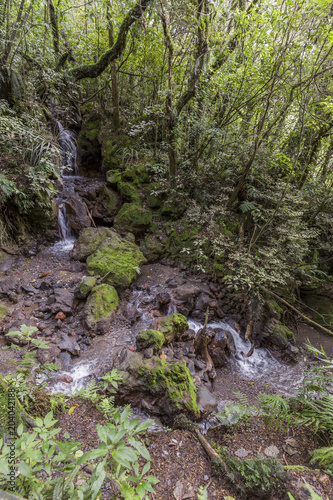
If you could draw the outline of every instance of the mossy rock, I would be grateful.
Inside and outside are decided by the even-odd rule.
[[[155,354],[161,349],[164,343],[165,339],[163,333],[151,329],[139,332],[136,338],[136,344],[139,351],[149,348],[153,348]]]
[[[141,187],[143,183],[144,184],[149,182],[150,178],[149,174],[147,170],[144,165],[132,165],[125,170],[122,175],[122,179],[125,181],[129,181],[134,183],[136,186]]]
[[[139,378],[152,393],[157,395],[166,393],[173,404],[179,409],[183,409],[184,407],[196,416],[200,416],[200,411],[197,404],[196,389],[190,372],[186,365],[185,361],[183,362],[169,363],[157,357],[153,357],[139,369]]]
[[[157,209],[161,207],[164,202],[166,198],[166,192],[162,191],[162,188],[160,184],[156,183],[152,183],[145,187],[144,192],[148,206],[153,209]],[[158,192],[158,194],[154,193]]]
[[[99,134],[101,126],[101,116],[95,112],[93,110],[89,115],[85,115],[79,135],[78,140],[78,144],[79,148],[95,153],[100,149],[100,145],[98,139]]]
[[[122,176],[122,175],[120,170],[109,170],[106,174],[106,183],[113,187],[116,187],[119,181],[120,183]]]
[[[170,315],[162,318],[157,319],[155,326],[157,330],[163,333],[166,343],[169,343],[173,341],[178,339],[185,331],[189,329],[189,325],[188,325],[186,317],[179,313],[174,313]]]
[[[70,255],[74,260],[85,261],[87,257],[94,253],[102,243],[104,241],[108,238],[114,236],[115,232],[111,229],[104,227],[94,228],[90,227],[83,230],[76,241]]]
[[[295,336],[293,332],[287,327],[275,319],[271,319],[266,325],[264,331],[266,339],[272,344],[282,348],[286,348],[289,343],[295,344]]]
[[[283,309],[279,306],[277,302],[273,300],[269,300],[265,302],[265,307],[267,311],[268,316],[274,318],[280,321],[283,314]]]
[[[101,219],[107,223],[113,221],[115,215],[117,214],[121,207],[121,199],[119,194],[106,186],[102,186],[99,191],[99,195],[95,206],[93,212],[93,217]]]
[[[6,317],[6,316],[10,315],[10,312],[8,308],[4,305],[0,303],[0,321]]]
[[[153,235],[147,235],[144,239],[140,246],[140,249],[147,260],[149,262],[153,262],[159,259],[163,255],[164,249],[162,242]]]
[[[146,260],[136,244],[134,244],[129,237],[123,238],[113,232],[111,237],[107,238],[87,260],[87,268],[90,275],[98,276],[103,278],[105,282],[117,287],[124,288],[130,285],[136,277],[140,267]]]
[[[117,215],[114,223],[114,227],[118,230],[122,232],[130,232],[136,235],[142,234],[149,229],[152,223],[152,215],[150,211],[138,206],[134,203],[125,203]]]
[[[135,203],[141,206],[142,204],[142,199],[137,189],[133,183],[127,182],[118,182],[117,187],[117,188],[123,199],[127,202],[131,203]]]
[[[110,136],[105,134],[101,134],[100,137],[102,145],[103,170],[111,170],[115,169],[122,168],[123,162],[124,153],[131,150],[132,146],[132,139],[125,134],[117,134]]]
[[[77,298],[82,300],[86,298],[92,290],[96,284],[96,278],[92,276],[87,276],[83,278],[78,287],[75,291],[75,295]]]
[[[91,333],[102,334],[106,332],[109,328],[111,321],[115,316],[119,301],[117,292],[114,287],[107,284],[103,284],[95,287],[88,298],[84,308],[86,325]]]

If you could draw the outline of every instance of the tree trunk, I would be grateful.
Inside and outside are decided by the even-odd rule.
[[[118,89],[117,74],[116,63],[112,61],[111,66],[111,79],[112,101],[112,117],[113,127],[114,131],[118,131],[120,127],[119,102]],[[109,4],[107,1],[107,11],[108,29],[109,43],[109,47],[112,48],[114,44],[114,30],[110,10]]]

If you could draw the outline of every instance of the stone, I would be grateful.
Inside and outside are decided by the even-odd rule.
[[[73,381],[73,379],[70,375],[66,374],[61,374],[58,378],[58,380],[63,382],[66,383],[72,383]]]
[[[204,385],[200,385],[197,390],[197,403],[201,413],[201,417],[205,417],[212,413],[216,411],[218,405],[217,401],[210,391]]]
[[[97,281],[95,277],[91,276],[85,276],[81,281],[79,285],[75,290],[74,294],[77,299],[83,300],[87,298],[87,297],[94,287]]]
[[[64,340],[62,340],[55,345],[62,351],[66,351],[74,356],[79,356],[80,352],[80,347],[78,343],[74,340],[66,336],[63,336]]]
[[[186,366],[185,362],[170,362],[163,360],[156,356],[146,360],[141,352],[132,352],[128,349],[124,349],[115,360],[114,366],[119,372],[123,374],[123,379],[118,388],[118,395],[120,400],[129,403],[134,406],[141,406],[144,399],[146,408],[152,414],[158,414],[170,419],[175,415],[184,412],[193,417],[198,417],[200,413],[196,400],[196,388],[190,373]]]
[[[189,341],[194,339],[196,335],[195,331],[191,329],[189,329],[182,333],[179,339],[180,341],[185,342]]]
[[[268,446],[270,447],[265,448],[264,453],[267,457],[272,458],[276,458],[279,454],[280,453],[278,448],[274,445]]]
[[[102,186],[99,191],[99,195],[92,213],[93,217],[100,219],[107,223],[113,222],[114,217],[120,209],[121,205],[121,199],[119,194],[113,190],[105,186]]]
[[[56,315],[55,317],[58,321],[58,319],[62,320],[66,319],[66,315],[61,311],[59,311]]]
[[[152,348],[148,348],[143,351],[144,358],[149,359],[154,355],[154,349]]]
[[[235,456],[236,456],[240,458],[245,458],[251,453],[250,451],[243,448],[241,448],[234,452]]]
[[[64,351],[63,351],[59,354],[58,358],[60,362],[61,366],[64,370],[67,370],[69,367],[71,360],[71,356],[68,352]]]
[[[128,287],[136,277],[141,265],[146,261],[138,247],[127,238],[120,238],[116,233],[112,233],[98,248],[94,253],[87,258],[87,267],[89,274],[104,278],[104,282],[117,287],[124,288]]]
[[[98,228],[88,228],[82,231],[76,241],[70,255],[74,260],[85,261],[87,257],[94,253],[98,248],[107,238],[112,237],[116,234],[113,230],[105,227],[100,227]]]
[[[99,334],[104,334],[110,327],[111,322],[115,315],[119,303],[118,295],[114,287],[107,284],[103,284],[95,287],[92,291],[88,298],[84,308],[85,319],[86,325],[90,333]]]
[[[124,316],[131,325],[132,325],[141,317],[141,313],[137,310],[137,308],[133,306],[134,307],[129,307],[125,310],[123,314]]]
[[[136,187],[132,183],[128,182],[118,182],[117,187],[118,190],[122,197],[125,201],[126,203],[135,204],[138,206],[142,206],[142,199]]]
[[[56,364],[56,361],[61,352],[59,348],[55,345],[53,345],[48,349],[37,349],[36,360],[42,365],[46,363],[52,363]]]
[[[263,334],[264,338],[272,344],[282,348],[287,348],[289,343],[295,344],[295,336],[293,332],[288,328],[276,319],[272,318],[266,324],[264,328]]]
[[[155,354],[162,348],[165,339],[163,333],[151,329],[139,332],[136,338],[136,346],[139,351],[149,348],[153,348]]]
[[[175,340],[178,340],[185,331],[189,329],[186,317],[179,313],[174,313],[170,315],[162,318],[157,319],[155,322],[155,328],[163,333],[166,343],[169,343]]]
[[[155,209],[160,208],[166,198],[166,193],[161,185],[157,183],[150,183],[144,190],[145,195],[147,203],[147,204],[150,208]]]
[[[156,296],[157,301],[162,305],[166,305],[170,303],[171,298],[169,293],[165,292],[159,292]]]
[[[125,203],[122,207],[117,216],[114,223],[114,227],[118,230],[122,232],[130,232],[137,236],[143,233],[149,229],[152,223],[152,213],[148,210],[141,207],[134,203]]]
[[[92,223],[88,213],[88,207],[76,193],[70,196],[65,202],[65,206],[70,226],[75,232],[79,232],[83,229],[90,227]]]
[[[67,315],[72,313],[72,309],[73,305],[74,297],[73,293],[66,289],[60,288],[56,288],[54,291],[54,295],[55,301],[52,305],[51,309],[52,313],[57,313],[61,311]]]
[[[228,336],[228,332],[221,329],[217,329],[215,335],[212,340],[208,346],[208,350],[213,362],[215,367],[220,368],[224,366],[227,362],[232,350],[230,344]]]
[[[196,369],[201,370],[205,368],[206,367],[206,363],[202,360],[198,359],[195,359],[194,364]]]

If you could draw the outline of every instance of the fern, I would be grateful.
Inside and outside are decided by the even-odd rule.
[[[331,472],[333,472],[333,447],[325,447],[313,451],[310,463],[313,464],[317,464],[325,468]]]

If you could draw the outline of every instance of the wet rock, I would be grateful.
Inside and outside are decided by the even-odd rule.
[[[141,317],[141,313],[135,308],[137,307],[130,307],[126,309],[123,314],[130,324],[132,325]]]
[[[115,215],[117,214],[121,207],[121,198],[119,194],[113,190],[105,186],[101,186],[98,198],[92,214],[94,218],[100,219],[107,223],[109,223],[113,221]]]
[[[66,374],[60,374],[57,378],[57,380],[61,381],[65,383],[71,383],[73,382],[73,378],[70,375]]]
[[[61,352],[59,348],[55,345],[52,345],[52,347],[48,349],[38,349],[37,352],[36,357],[37,361],[41,364],[49,363],[53,363],[56,364],[56,361]]]
[[[288,328],[277,320],[273,318],[268,321],[265,326],[263,333],[263,337],[272,344],[282,348],[288,347],[288,343],[290,342],[295,345],[295,337],[293,332]]]
[[[66,289],[62,288],[58,288],[54,290],[54,302],[51,307],[52,313],[57,313],[61,311],[67,315],[72,313],[72,309],[73,305],[74,297],[73,293]],[[51,298],[51,296],[47,302],[48,304]]]
[[[149,348],[153,348],[155,354],[162,348],[165,339],[163,333],[155,330],[149,329],[150,330],[140,331],[136,338],[136,346],[139,351]]]
[[[201,414],[203,417],[207,416],[213,412],[217,411],[217,406],[218,404],[215,398],[209,390],[205,386],[201,385],[200,385],[197,390],[197,401]]]
[[[202,360],[198,359],[195,359],[194,363],[195,367],[197,370],[201,370],[205,368],[206,367],[206,363]]]
[[[175,340],[179,339],[184,332],[189,329],[186,317],[178,313],[174,313],[166,317],[157,319],[155,322],[155,328],[163,333],[166,342],[169,343]]]
[[[146,401],[146,406],[152,414],[159,414],[171,418],[175,415],[184,412],[193,416],[199,416],[199,409],[196,402],[196,390],[190,373],[185,364],[186,363],[162,361],[159,357],[155,356],[149,359],[145,359],[142,353],[134,352],[124,349],[115,360],[115,368],[122,372],[124,376],[123,380],[119,386],[118,394],[121,401],[125,401],[135,406],[141,406],[142,400]]]
[[[156,298],[159,304],[164,305],[170,304],[169,303],[171,299],[170,294],[166,292],[159,292],[156,296]]]
[[[189,329],[187,330],[181,334],[179,340],[183,342],[189,341],[194,339],[196,335],[195,331],[191,329]]]
[[[226,364],[231,353],[232,347],[231,349],[230,342],[228,336],[228,332],[221,329],[215,331],[215,335],[208,347],[209,353],[216,368],[220,368]]]
[[[104,282],[114,286],[124,288],[130,285],[136,277],[140,267],[146,260],[136,244],[133,242],[131,237],[121,238],[115,233],[111,233],[113,234],[105,240],[94,253],[87,258],[87,267],[89,274],[96,276],[104,277]]]
[[[68,352],[64,351],[62,353],[61,351],[58,357],[61,367],[65,370],[67,370],[69,367],[71,360],[71,356]],[[55,364],[57,364],[56,361]]]
[[[70,227],[75,231],[79,232],[83,229],[90,227],[92,223],[90,218],[88,212],[87,206],[77,194],[72,194],[65,202],[66,211],[68,218]]]
[[[102,334],[109,330],[111,322],[115,315],[119,300],[118,295],[114,287],[106,284],[95,286],[88,298],[84,308],[85,320],[89,333]]]
[[[87,297],[94,287],[97,281],[95,277],[91,276],[85,277],[84,276],[78,287],[75,289],[74,293],[75,297],[81,300],[83,300]]]
[[[63,336],[64,340],[62,340],[55,345],[62,351],[66,351],[74,356],[79,356],[80,354],[80,347],[78,343],[74,340],[66,336]]]
[[[61,311],[59,311],[56,315],[55,317],[58,321],[58,319],[62,320],[66,319],[66,315]]]

